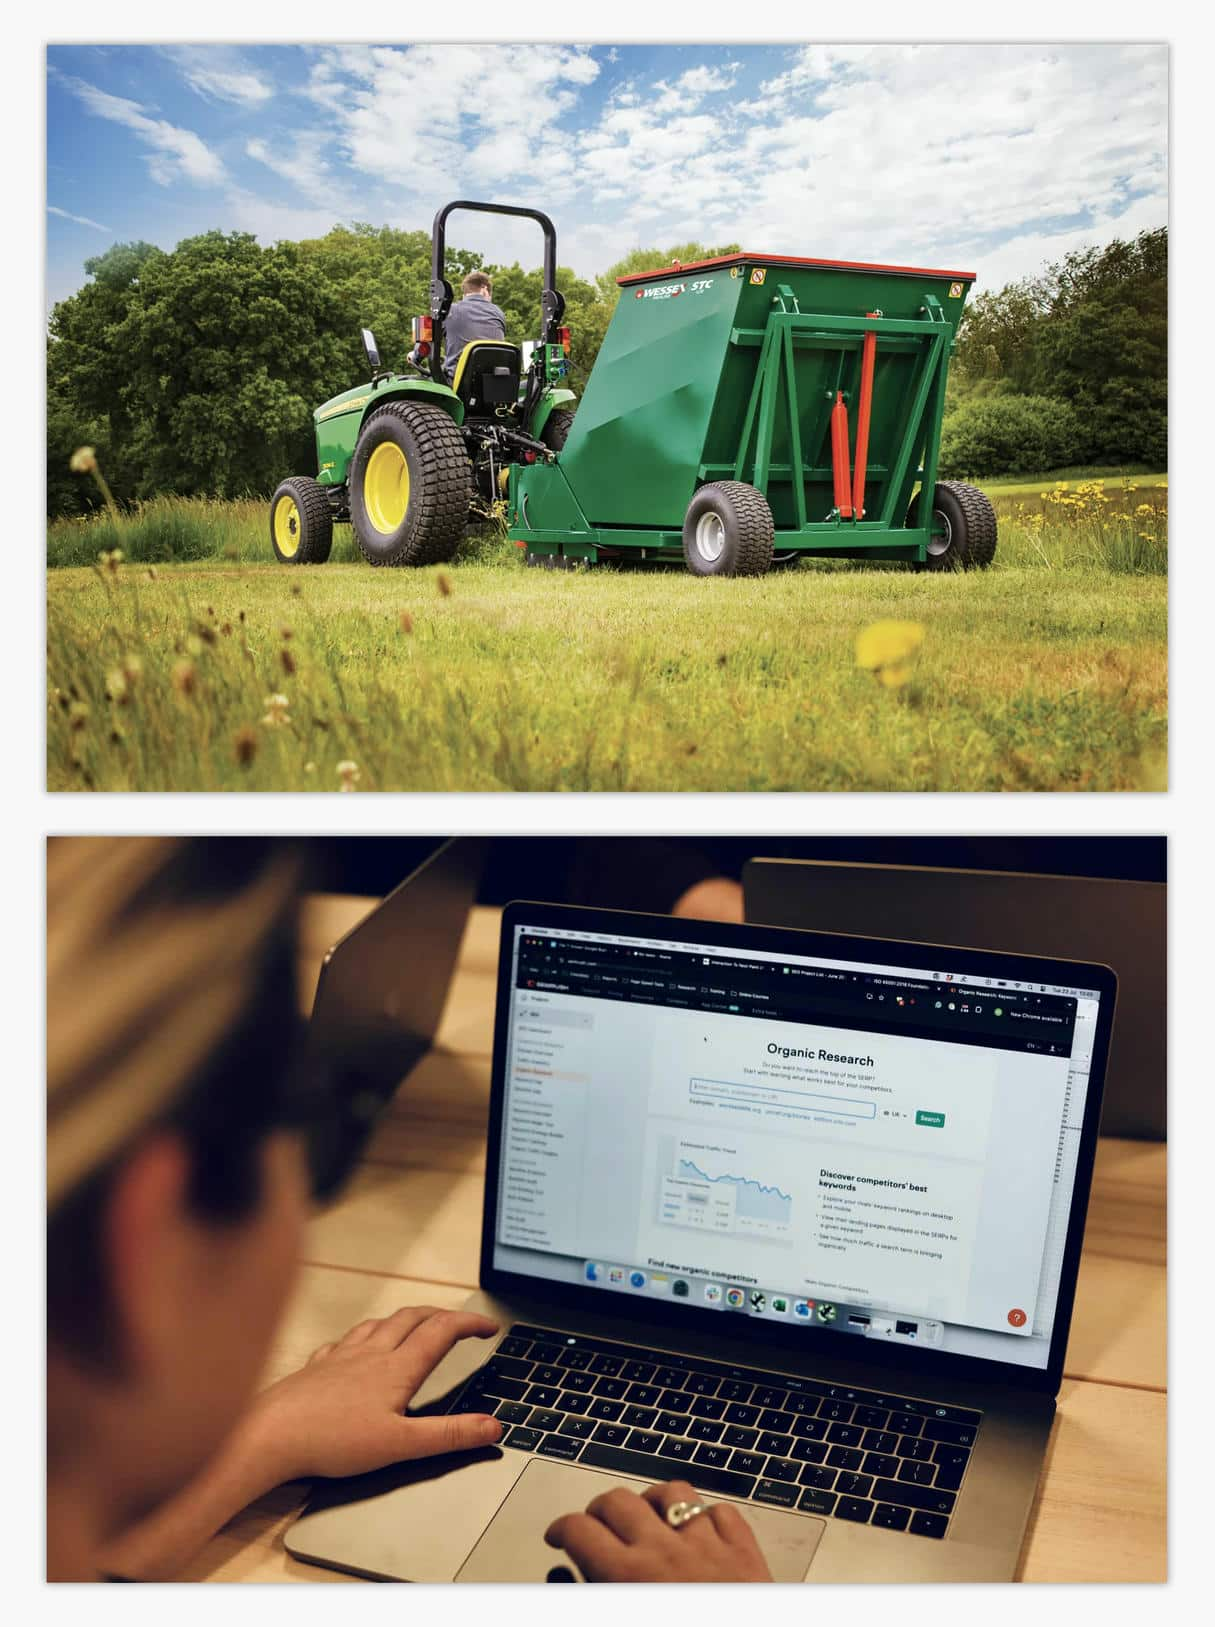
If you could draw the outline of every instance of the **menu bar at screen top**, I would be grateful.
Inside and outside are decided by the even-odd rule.
[[[969,974],[963,963],[946,972],[547,928],[538,922],[515,931],[495,1255],[500,1269],[642,1297],[664,1296],[721,1311],[1040,1367],[1047,1363],[1097,1009],[1096,992]]]

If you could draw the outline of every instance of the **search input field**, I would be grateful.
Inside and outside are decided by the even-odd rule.
[[[690,1095],[703,1100],[759,1102],[812,1107],[818,1112],[837,1114],[842,1117],[873,1119],[877,1112],[876,1104],[862,1099],[830,1095],[763,1083],[723,1081],[693,1077],[690,1081]]]

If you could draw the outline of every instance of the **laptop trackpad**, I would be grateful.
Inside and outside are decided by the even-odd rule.
[[[553,1568],[567,1562],[561,1552],[545,1545],[542,1533],[557,1515],[583,1509],[590,1500],[617,1485],[638,1492],[643,1482],[574,1466],[535,1459],[525,1469],[455,1579],[460,1582],[544,1581]],[[825,1522],[749,1503],[742,1511],[753,1528],[776,1582],[803,1581],[822,1535]]]

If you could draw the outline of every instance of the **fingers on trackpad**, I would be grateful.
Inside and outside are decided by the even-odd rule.
[[[512,1489],[456,1577],[461,1582],[502,1581],[575,1581],[576,1573],[543,1542],[543,1533],[556,1516],[584,1508],[592,1498],[618,1485],[637,1493],[646,1483],[564,1464],[533,1459]],[[800,1582],[806,1577],[825,1527],[819,1519],[750,1504],[738,1505],[754,1531],[776,1582]]]

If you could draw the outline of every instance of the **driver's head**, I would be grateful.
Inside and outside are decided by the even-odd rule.
[[[56,1491],[88,1483],[104,1486],[106,1516],[116,1530],[189,1478],[216,1449],[254,1390],[291,1283],[306,1206],[306,1182],[294,1107],[296,1008],[295,925],[298,874],[285,844],[242,839],[56,839],[47,845],[48,1478],[48,1542],[55,1547]]]
[[[492,299],[492,283],[490,278],[485,272],[474,270],[464,277],[461,285],[464,296],[481,297],[487,299]]]

